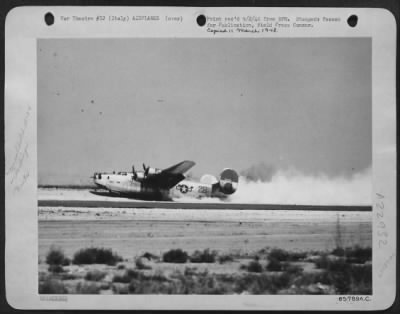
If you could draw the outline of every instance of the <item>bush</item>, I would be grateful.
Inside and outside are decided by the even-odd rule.
[[[59,248],[52,246],[47,254],[46,259],[46,263],[50,265],[65,265],[65,263],[69,261],[65,256],[64,253],[61,248]]]
[[[100,290],[100,286],[99,286],[94,283],[85,283],[79,282],[77,286],[76,287],[76,293],[79,294],[99,294]]]
[[[129,293],[128,288],[128,286],[127,285],[117,284],[113,284],[112,286],[112,290],[114,294],[127,294]]]
[[[115,275],[113,279],[113,282],[124,283],[129,283],[133,280],[131,279],[137,279],[141,278],[141,273],[133,269],[127,269],[122,276],[120,275]]]
[[[163,282],[168,281],[167,277],[165,276],[161,270],[157,270],[150,278],[152,278],[150,279],[154,281]]]
[[[297,261],[305,259],[307,257],[307,253],[305,252],[289,252],[283,249],[273,248],[268,255],[268,259],[274,259],[280,262],[287,261]]]
[[[348,262],[352,263],[363,264],[367,261],[371,261],[372,259],[372,250],[370,247],[364,248],[357,246],[353,247],[355,248],[346,248],[345,252],[345,256],[346,256]]]
[[[216,252],[210,252],[209,249],[205,249],[203,252],[196,250],[192,255],[190,258],[190,262],[195,263],[214,263],[216,258]]]
[[[143,261],[141,257],[140,257],[135,260],[135,262],[136,268],[142,270],[151,269],[153,268],[149,265],[146,265]]]
[[[231,262],[235,260],[234,259],[231,255],[221,255],[223,256],[219,256],[218,260],[220,264],[223,264],[227,262]]]
[[[347,271],[350,265],[346,263],[345,259],[343,258],[330,258],[330,257],[326,255],[322,255],[320,258],[315,261],[316,267],[321,269],[325,269],[329,271]]]
[[[42,294],[64,294],[68,293],[68,292],[62,281],[54,279],[47,279],[42,283],[40,283],[39,288],[39,293]]]
[[[114,265],[118,262],[122,261],[121,257],[113,253],[111,249],[97,248],[85,248],[87,249],[82,249],[75,253],[72,262],[75,264],[101,264]]]
[[[282,269],[284,271],[290,274],[297,274],[302,272],[303,270],[303,268],[297,265],[294,265],[290,263],[281,263]]]
[[[298,261],[303,260],[307,257],[307,253],[305,252],[289,252],[288,260],[291,261]]]
[[[59,265],[52,264],[48,267],[48,271],[54,273],[60,273],[64,272],[64,271],[63,267]]]
[[[256,260],[254,260],[249,263],[247,267],[247,271],[252,272],[261,273],[263,269],[262,265]]]
[[[85,280],[92,281],[99,281],[103,279],[106,275],[106,273],[98,270],[93,270],[95,271],[90,271],[86,273],[85,278]]]
[[[184,276],[191,276],[196,275],[196,272],[197,268],[195,267],[185,267],[184,274]]]
[[[279,262],[282,261],[287,261],[289,257],[289,253],[287,251],[280,249],[274,248],[276,249],[272,249],[268,256],[268,259],[271,260],[275,260]]]
[[[75,274],[69,273],[62,273],[61,276],[61,280],[74,280],[78,278],[79,278],[79,276]]]
[[[163,254],[163,261],[167,263],[186,263],[186,262],[188,258],[188,254],[180,249],[173,249]]]
[[[337,256],[341,257],[345,255],[345,250],[341,247],[337,247],[333,250],[332,250],[331,254]]]
[[[159,257],[151,253],[147,252],[145,253],[141,256],[148,259],[149,260],[156,259],[160,258]]]
[[[282,266],[280,261],[278,259],[269,257],[269,262],[266,268],[269,271],[280,271],[282,270]]]

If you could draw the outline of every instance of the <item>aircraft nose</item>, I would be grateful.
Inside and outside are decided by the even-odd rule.
[[[92,178],[93,178],[94,182],[99,181],[97,180],[101,180],[102,176],[101,177],[101,173],[99,173],[95,172]]]

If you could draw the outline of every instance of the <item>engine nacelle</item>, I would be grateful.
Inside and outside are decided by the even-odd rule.
[[[159,173],[163,170],[156,168],[154,168],[150,167],[147,173],[147,175],[154,175]]]
[[[238,185],[239,177],[237,173],[233,169],[225,168],[220,175],[219,183],[219,188],[222,193],[229,195],[233,194],[237,189]]]

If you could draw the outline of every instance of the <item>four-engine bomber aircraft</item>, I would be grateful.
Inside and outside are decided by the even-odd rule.
[[[171,200],[179,197],[186,196],[198,198],[205,197],[215,197],[224,198],[234,193],[238,186],[238,175],[234,170],[227,168],[222,171],[219,180],[214,176],[206,174],[197,182],[189,180],[183,180],[186,178],[184,174],[196,164],[192,161],[184,161],[163,170],[149,167],[143,164],[143,171],[137,171],[132,166],[132,172],[106,173],[95,173],[93,177],[95,184],[99,187],[107,190],[115,195],[144,199],[161,200]]]

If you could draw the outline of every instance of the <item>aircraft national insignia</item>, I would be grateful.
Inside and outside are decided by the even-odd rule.
[[[193,186],[188,187],[188,186],[184,184],[179,184],[181,185],[177,185],[177,189],[180,190],[181,193],[185,194],[190,191],[190,193],[193,189]]]

